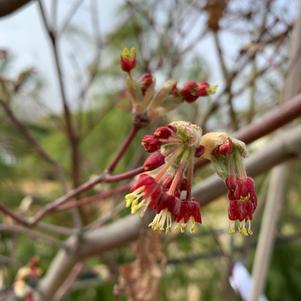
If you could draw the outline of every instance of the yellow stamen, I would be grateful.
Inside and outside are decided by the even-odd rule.
[[[190,229],[190,233],[195,233],[196,231],[196,223],[193,217],[192,216],[189,220]]]
[[[156,215],[153,220],[148,226],[152,228],[155,231],[159,231],[161,232],[165,230],[166,233],[171,231],[172,225],[172,218],[171,213],[167,210],[169,209],[163,209],[165,210],[161,210],[160,213],[156,214]]]
[[[246,222],[241,222],[240,221],[239,226],[238,230],[239,228],[239,233],[244,236],[248,236],[249,234],[246,227]]]
[[[218,86],[219,85],[210,85],[207,89],[207,91],[208,95],[215,94],[217,90]]]
[[[134,47],[129,50],[128,48],[124,48],[122,51],[121,55],[123,58],[132,59],[135,57],[136,53],[136,49]]]
[[[231,234],[235,233],[235,221],[230,221],[229,224],[229,231],[228,229],[229,234]]]
[[[247,230],[249,235],[252,235],[253,233],[252,229],[251,228],[251,220],[248,220],[248,229]]]
[[[126,206],[127,208],[131,207],[131,213],[133,214],[137,212],[143,205],[144,202],[140,200],[143,199],[144,194],[143,189],[144,188],[139,188],[133,192],[128,194],[125,196]]]
[[[248,201],[250,198],[250,193],[248,193],[248,195],[244,197],[242,196],[240,196],[240,200],[243,201]]]

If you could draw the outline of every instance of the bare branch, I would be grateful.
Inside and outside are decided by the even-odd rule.
[[[54,61],[57,75],[59,85],[59,89],[63,106],[64,116],[65,121],[66,125],[66,132],[68,140],[70,145],[71,157],[71,165],[73,185],[75,187],[79,185],[80,181],[80,165],[79,142],[79,138],[74,127],[72,123],[72,117],[67,99],[64,81],[63,80],[63,75],[58,47],[57,42],[56,32],[51,28],[48,22],[44,8],[41,0],[38,1],[43,23],[51,43],[52,52],[54,57]]]
[[[48,235],[43,234],[43,233],[26,228],[19,225],[0,224],[0,232],[11,232],[23,235],[44,241],[45,242],[56,247],[63,248],[65,243]]]

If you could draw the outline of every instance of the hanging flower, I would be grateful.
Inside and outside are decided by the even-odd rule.
[[[202,132],[199,127],[188,122],[181,121],[172,123],[167,126],[157,128],[154,133],[143,138],[142,143],[146,150],[153,153],[150,157],[145,160],[144,166],[147,171],[138,176],[136,183],[131,187],[131,191],[125,198],[126,202],[126,206],[131,208],[132,213],[139,211],[142,216],[147,208],[153,209],[156,213],[155,217],[149,225],[153,230],[163,232],[168,232],[172,230],[178,230],[183,231],[187,227],[194,233],[196,225],[201,223],[201,216],[199,204],[196,200],[191,197],[191,188],[195,158],[199,156],[200,152],[200,143]]]
[[[228,191],[228,198],[229,202],[228,211],[228,216],[230,221],[229,230],[230,233],[234,233],[237,229],[242,235],[247,236],[252,234],[251,225],[252,218],[257,205],[257,196],[253,179],[247,176],[245,168],[243,163],[243,159],[246,155],[246,148],[244,143],[234,138],[230,138],[227,134],[220,132],[216,132],[203,135],[201,143],[206,145],[204,156],[212,162],[218,175],[224,180]]]
[[[235,230],[235,221],[239,222],[238,229],[240,233],[246,236],[252,234],[251,225],[251,221],[253,217],[253,214],[257,206],[257,199],[254,182],[252,178],[248,177],[241,178],[233,176],[229,176],[225,182],[229,192],[228,193],[229,204],[228,211],[228,216],[231,222],[230,223],[229,232],[234,234]]]

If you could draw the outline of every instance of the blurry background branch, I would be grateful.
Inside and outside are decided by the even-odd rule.
[[[10,14],[14,12],[23,6],[31,2],[31,0],[0,0],[0,17],[2,17]]]

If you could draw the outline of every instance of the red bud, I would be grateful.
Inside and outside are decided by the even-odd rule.
[[[159,139],[152,135],[145,135],[143,138],[141,143],[144,147],[146,151],[151,153],[158,150],[161,146],[161,141],[160,143]]]
[[[186,101],[191,103],[192,102],[196,101],[196,100],[199,96],[197,91],[198,89],[198,85],[196,82],[192,81],[187,81],[182,88],[180,92],[183,97],[185,100]]]
[[[195,157],[197,158],[201,157],[204,153],[205,151],[205,147],[202,145],[201,145],[197,147],[195,151]]]
[[[155,169],[159,167],[165,163],[165,159],[164,154],[163,156],[160,152],[156,152],[151,155],[145,160],[144,165],[143,165],[145,170],[151,170]]]
[[[158,138],[165,139],[169,138],[174,131],[169,127],[171,126],[164,126],[157,128],[154,133],[154,136]]]

